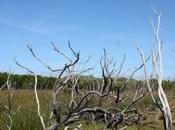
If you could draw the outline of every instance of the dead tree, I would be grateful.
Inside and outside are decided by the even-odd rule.
[[[147,87],[150,95],[154,104],[159,108],[162,113],[163,117],[164,129],[167,130],[172,130],[172,122],[171,111],[169,106],[167,97],[162,87],[163,72],[162,58],[162,48],[163,42],[160,38],[160,24],[161,12],[157,12],[155,9],[154,11],[157,17],[157,27],[155,27],[153,22],[150,18],[150,22],[153,30],[154,35],[156,39],[156,43],[155,45],[157,49],[153,51],[152,52],[152,59],[153,73],[154,73],[157,80],[158,86],[158,94],[160,102],[160,103],[156,100],[153,94],[153,88],[150,84],[150,77],[152,76],[149,76],[147,71],[144,54],[143,51],[141,51],[138,47],[138,50],[140,54],[142,61],[144,65],[145,79],[147,83]]]
[[[127,122],[136,122],[136,120],[132,120],[138,118],[136,119],[140,122],[140,114],[138,114],[137,110],[132,108],[134,104],[144,97],[144,91],[140,92],[140,88],[138,87],[135,92],[134,96],[129,98],[131,100],[124,109],[120,110],[118,104],[125,99],[125,94],[124,88],[126,88],[126,85],[136,72],[143,67],[143,64],[138,67],[131,75],[122,86],[120,89],[117,85],[114,81],[116,82],[119,77],[123,67],[125,60],[125,54],[123,60],[118,68],[116,64],[112,59],[108,57],[105,48],[104,50],[104,54],[100,61],[100,65],[102,72],[102,77],[98,81],[94,81],[87,86],[80,89],[78,86],[78,82],[80,77],[83,73],[88,71],[93,68],[86,68],[81,70],[79,66],[80,64],[79,59],[80,61],[80,52],[76,53],[68,42],[68,46],[74,57],[74,61],[68,56],[62,52],[52,43],[53,50],[57,53],[65,58],[68,62],[60,69],[54,69],[40,59],[35,53],[31,45],[27,45],[28,48],[33,57],[39,62],[46,67],[49,71],[58,73],[58,76],[52,89],[51,112],[50,116],[49,123],[45,122],[40,109],[40,103],[39,98],[37,92],[37,76],[35,72],[20,64],[15,60],[16,64],[24,69],[28,71],[35,76],[35,80],[34,89],[37,106],[37,111],[43,130],[56,130],[61,126],[69,126],[70,124],[80,120],[81,119],[87,119],[93,122],[104,122],[108,128],[113,127],[117,127],[122,124],[127,124]],[[65,91],[63,90],[69,88],[70,90],[70,98],[70,102],[65,104],[66,108],[66,114],[61,114],[61,107],[63,107],[60,100],[59,95]],[[90,102],[95,99],[99,101],[91,105]],[[118,87],[116,92],[113,88]],[[110,105],[115,101],[114,105]],[[133,119],[130,117],[134,117]],[[128,126],[124,126],[124,128]]]
[[[43,117],[40,111],[40,103],[37,92],[37,75],[31,70],[24,66],[20,64],[15,60],[15,62],[16,64],[24,69],[25,69],[35,76],[35,82],[34,89],[37,105],[38,115],[40,119],[42,125],[42,129],[45,130],[55,130],[62,124],[68,120],[70,115],[73,112],[70,112],[66,118],[62,118],[61,115],[61,113],[58,95],[59,95],[61,90],[67,85],[67,83],[72,76],[72,72],[71,70],[79,60],[80,54],[79,52],[77,53],[73,50],[69,42],[69,48],[72,52],[75,58],[75,60],[72,60],[67,56],[59,50],[58,50],[56,46],[52,43],[53,48],[57,53],[62,55],[64,57],[70,62],[66,64],[60,69],[53,69],[45,63],[39,58],[36,56],[31,46],[29,45],[27,45],[27,46],[31,53],[33,57],[46,67],[50,71],[59,73],[58,77],[57,78],[53,87],[52,96],[52,103],[51,107],[52,111],[50,117],[50,119],[54,118],[54,122],[51,123],[50,126],[47,127],[45,124]],[[65,75],[65,73],[68,73],[68,76]]]

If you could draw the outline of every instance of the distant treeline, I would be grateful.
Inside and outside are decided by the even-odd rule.
[[[11,74],[10,77],[11,84],[13,88],[18,89],[33,89],[34,85],[34,76],[29,74],[20,75],[18,74]],[[79,79],[78,83],[77,85],[81,88],[85,87],[83,86],[90,87],[99,85],[98,82],[102,82],[102,80],[103,79],[92,76],[81,76]],[[37,88],[40,89],[52,89],[53,86],[56,79],[56,77],[50,77],[38,75],[38,81]],[[121,87],[125,82],[128,79],[126,78],[122,77],[115,80],[113,88],[114,89],[117,87]],[[175,81],[165,80],[163,82],[163,87],[166,89],[170,89],[175,87]],[[0,86],[2,86],[6,83],[8,75],[8,73],[4,72],[0,72]],[[139,83],[143,85],[144,85],[143,81],[132,79],[125,85],[134,87],[133,86],[137,87],[137,86]],[[152,79],[151,82],[155,86],[157,86],[157,83],[155,79]],[[67,87],[71,86],[71,83],[68,83],[69,86]],[[127,88],[129,88],[128,86]]]

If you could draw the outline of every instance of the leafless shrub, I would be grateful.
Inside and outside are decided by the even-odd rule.
[[[19,66],[28,71],[35,76],[35,84],[34,89],[37,106],[38,116],[42,125],[42,130],[55,130],[63,125],[67,127],[65,129],[69,127],[70,124],[84,118],[89,120],[93,122],[105,122],[108,128],[113,127],[118,127],[121,123],[127,124],[127,122],[139,122],[141,114],[138,113],[137,110],[132,108],[134,104],[144,97],[145,91],[140,91],[142,87],[136,87],[135,93],[133,97],[129,96],[131,101],[121,110],[118,109],[118,104],[128,96],[125,91],[126,85],[136,72],[143,67],[143,64],[138,67],[125,82],[121,87],[117,87],[117,80],[120,76],[123,66],[125,62],[125,54],[123,60],[117,68],[116,62],[112,59],[108,57],[105,48],[104,53],[100,61],[100,65],[102,72],[102,77],[97,81],[93,81],[83,88],[80,89],[78,86],[78,81],[81,75],[86,72],[92,70],[92,68],[86,68],[80,69],[79,64],[80,66],[80,52],[76,53],[69,43],[68,44],[69,48],[73,55],[75,59],[73,60],[68,56],[62,52],[52,43],[53,50],[57,52],[57,53],[65,58],[68,62],[62,68],[54,69],[41,60],[35,53],[30,45],[26,45],[34,58],[52,72],[57,72],[58,74],[57,80],[56,80],[52,91],[51,110],[49,123],[45,123],[40,108],[40,103],[37,92],[37,75],[31,70],[24,66],[20,64],[15,60],[15,63]],[[63,107],[59,98],[59,96],[67,87],[71,88],[70,95],[70,102],[68,103],[66,110],[66,114],[61,114],[61,107]],[[92,99],[97,101],[93,103],[89,103],[93,100]],[[127,127],[128,126],[124,126],[123,129]],[[88,63],[86,61],[84,64]],[[112,89],[115,87],[117,89]]]
[[[0,88],[0,91],[3,91],[3,89],[7,89],[7,104],[0,104],[5,108],[7,112],[7,116],[8,120],[9,120],[7,124],[5,124],[8,129],[8,130],[12,130],[13,121],[12,117],[13,119],[13,115],[14,117],[19,110],[20,110],[21,106],[17,106],[19,107],[16,109],[13,108],[13,102],[12,98],[13,100],[13,95],[15,91],[15,89],[12,85],[10,77],[11,73],[9,73],[7,79],[6,83]]]
[[[142,51],[138,48],[137,48],[141,57],[142,61],[144,65],[145,79],[147,83],[147,87],[150,95],[154,104],[159,108],[162,113],[163,117],[164,125],[164,129],[167,130],[171,130],[172,128],[172,122],[171,111],[168,102],[167,97],[162,87],[163,72],[162,65],[162,48],[163,42],[160,38],[160,34],[159,36],[160,30],[160,24],[161,12],[157,12],[155,9],[154,11],[157,17],[157,26],[156,28],[151,18],[150,21],[150,23],[152,27],[154,35],[156,39],[156,45],[155,45],[157,49],[156,48],[153,52],[152,50],[152,59],[153,73],[155,74],[158,84],[158,95],[160,100],[160,104],[155,98],[153,94],[152,88],[153,88],[150,84],[150,78],[153,76],[149,76],[147,70],[144,55],[143,51]]]

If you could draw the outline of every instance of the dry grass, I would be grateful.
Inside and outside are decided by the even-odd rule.
[[[13,108],[13,111],[16,111],[19,106],[21,106],[19,111],[12,117],[13,123],[12,130],[40,130],[41,128],[40,122],[38,117],[37,115],[35,97],[34,92],[30,90],[18,90],[14,92],[12,108]],[[136,104],[135,105],[142,114],[144,117],[143,123],[138,125],[134,124],[130,124],[132,125],[127,128],[127,130],[159,130],[163,129],[162,121],[160,112],[158,110],[152,111],[146,109],[149,105],[151,101],[149,96],[147,96],[142,100],[140,101]],[[7,116],[7,111],[3,105],[7,105],[7,91],[1,91],[0,94],[0,130],[5,130],[7,129],[6,124],[8,124],[9,120]],[[49,106],[49,100],[51,97],[51,91],[47,90],[38,91],[38,92],[41,103],[41,105],[42,113],[46,122],[49,116],[50,107]],[[104,124],[93,124],[88,122],[82,121],[83,127],[82,125],[83,130],[100,130],[105,129],[105,128]],[[170,105],[172,109],[172,111],[175,111],[175,100],[172,96],[174,92],[175,91],[170,91],[168,92]],[[69,92],[65,92],[60,95],[60,100],[61,100],[63,104],[69,101]],[[175,122],[175,112],[171,112],[173,113],[173,119]],[[125,103],[129,102],[126,99]],[[74,128],[75,123],[72,127],[70,128]],[[60,130],[63,129],[62,127]]]

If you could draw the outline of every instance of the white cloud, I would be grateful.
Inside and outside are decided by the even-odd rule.
[[[1,17],[0,18],[0,23],[11,27],[20,29],[35,33],[47,35],[52,35],[51,31],[41,28],[39,26],[35,26],[38,24],[34,25],[30,26],[31,25],[26,25],[13,22],[8,20]]]
[[[57,34],[58,31],[64,31],[75,30],[80,29],[80,27],[74,26],[67,26],[55,27],[49,26],[51,27],[45,27],[44,24],[45,23],[49,20],[49,17],[44,18],[40,18],[37,22],[30,24],[32,25],[27,25],[19,23],[14,22],[4,18],[0,17],[0,24],[3,24],[11,27],[20,29],[31,32],[40,34],[45,35],[52,35]]]

